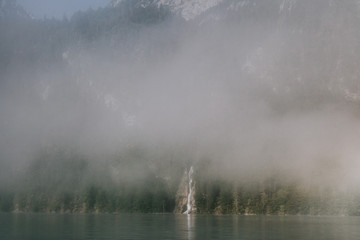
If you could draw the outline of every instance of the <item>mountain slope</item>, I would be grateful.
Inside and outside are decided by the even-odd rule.
[[[30,14],[28,14],[20,4],[18,4],[16,0],[0,0],[0,18],[24,18],[26,19],[31,18]]]
[[[222,0],[181,0],[183,1],[177,0],[142,0],[137,2],[141,8],[145,8],[151,5],[155,5],[159,7],[162,6],[166,6],[170,8],[170,11],[182,17],[186,20],[190,20],[195,18],[202,13],[224,1]],[[125,0],[114,0],[110,2],[109,7],[116,7],[120,5]]]

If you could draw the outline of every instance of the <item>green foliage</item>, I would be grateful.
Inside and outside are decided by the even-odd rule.
[[[14,195],[10,191],[0,190],[0,212],[8,212],[13,211],[14,205],[13,207]]]
[[[360,199],[358,196],[352,196],[348,193],[342,192],[331,187],[307,186],[306,188],[299,183],[294,182],[286,184],[278,177],[271,177],[261,181],[246,181],[242,182],[234,181],[216,180],[208,176],[199,173],[196,177],[196,191],[195,200],[198,213],[235,214],[263,214],[286,215],[359,215]]]
[[[108,213],[119,212],[172,212],[175,207],[175,196],[183,167],[172,161],[164,165],[164,158],[168,157],[167,153],[163,155],[154,154],[143,148],[132,148],[126,149],[116,157],[102,162],[88,160],[83,156],[65,147],[49,147],[38,152],[29,165],[20,184],[14,189],[14,193],[0,192],[0,211],[47,212],[104,212]]]
[[[184,166],[178,158],[186,159],[185,155],[168,152],[161,154],[139,147],[125,149],[116,156],[101,162],[91,161],[67,148],[51,147],[38,152],[24,174],[23,182],[10,190],[0,190],[0,211],[45,212],[88,212],[92,213],[137,212],[149,213],[174,212],[177,189],[182,177]],[[239,181],[230,181],[214,171],[212,161],[204,160],[199,162],[195,169],[194,175],[196,208],[198,213],[233,214],[318,215],[360,215],[360,195],[353,195],[348,192],[340,192],[331,186],[304,186],[296,182],[286,182],[284,177],[278,174],[271,175],[261,181],[257,179]]]

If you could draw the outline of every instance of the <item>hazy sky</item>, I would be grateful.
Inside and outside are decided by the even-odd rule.
[[[65,13],[69,17],[75,12],[79,10],[85,10],[91,7],[94,9],[106,6],[111,0],[18,0],[19,3],[30,13],[37,18],[41,18],[45,16],[49,17],[62,18]]]

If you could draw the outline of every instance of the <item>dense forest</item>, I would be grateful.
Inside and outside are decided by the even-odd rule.
[[[173,159],[165,164],[163,159],[168,159],[171,154],[170,150],[165,156],[155,156],[150,152],[139,148],[129,149],[114,159],[97,162],[91,162],[86,157],[71,151],[58,148],[43,150],[28,166],[22,180],[8,188],[2,188],[0,192],[0,211],[5,212],[40,212],[63,213],[117,213],[130,212],[153,213],[174,213],[177,202],[177,193],[186,163],[180,164],[181,159]],[[345,215],[356,216],[360,215],[360,195],[353,189],[338,189],[333,186],[305,185],[289,176],[273,172],[264,177],[245,177],[241,180],[230,180],[223,176],[214,174],[212,161],[204,158],[195,165],[195,213],[208,214],[240,214],[249,215],[258,214],[285,215]]]
[[[180,199],[188,194],[186,170],[194,166],[194,214],[217,214],[332,215],[360,215],[360,197],[358,173],[359,111],[360,98],[359,43],[360,6],[356,1],[306,0],[246,1],[224,0],[200,13],[192,19],[184,19],[175,4],[160,4],[155,0],[124,0],[115,6],[75,13],[71,18],[55,19],[33,19],[28,15],[19,16],[0,14],[0,212],[108,213],[133,212],[156,213],[183,213]]]

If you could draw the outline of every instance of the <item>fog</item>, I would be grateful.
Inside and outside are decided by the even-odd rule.
[[[104,0],[83,0],[71,1],[67,0],[63,1],[49,0],[34,0],[30,1],[26,0],[21,0],[17,1],[35,18],[42,18],[44,17],[49,18],[53,18],[62,19],[64,16],[69,17],[76,12],[80,10],[88,10],[89,8],[96,9],[100,7],[105,7],[108,1]]]
[[[0,141],[2,168],[1,175],[14,177],[26,167],[39,149],[57,145],[69,146],[97,163],[134,146],[141,146],[156,154],[184,153],[185,159],[177,158],[187,164],[195,164],[203,159],[211,159],[217,174],[233,178],[255,174],[265,175],[276,170],[306,182],[341,184],[358,184],[360,130],[359,125],[359,49],[358,40],[359,6],[353,2],[341,3],[323,0],[315,2],[305,1],[277,1],[267,3],[256,1],[257,5],[241,1],[245,7],[225,13],[226,2],[189,21],[171,15],[153,23],[136,23],[144,26],[114,32],[110,31],[88,39],[68,38],[64,45],[59,27],[54,27],[54,36],[38,37],[39,31],[24,32],[21,25],[2,24],[3,32],[19,32],[1,40],[2,49],[10,49],[0,73]],[[25,52],[31,48],[43,54],[31,56]],[[74,32],[85,30],[77,28],[75,16],[68,25],[76,25]],[[30,39],[26,44],[18,40],[19,35]],[[50,42],[49,49],[41,45],[41,41]],[[172,159],[162,158],[163,163]],[[9,44],[15,39],[17,44]]]

